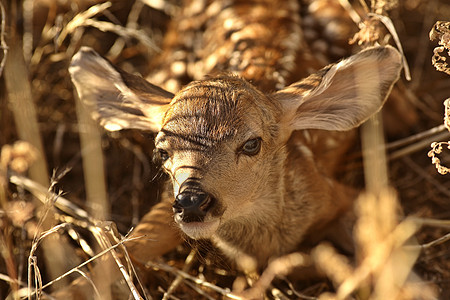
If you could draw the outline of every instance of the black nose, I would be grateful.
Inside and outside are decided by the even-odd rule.
[[[187,223],[192,222],[202,222],[206,214],[212,206],[214,201],[212,196],[202,190],[198,183],[187,182],[180,187],[180,193],[176,196],[175,201],[173,205],[173,210],[176,215],[176,218],[180,218],[182,221]]]

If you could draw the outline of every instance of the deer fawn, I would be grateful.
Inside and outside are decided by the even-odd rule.
[[[84,47],[74,56],[70,69],[71,76],[81,99],[91,110],[95,119],[106,129],[111,131],[132,128],[157,132],[153,157],[170,177],[172,185],[172,193],[167,193],[162,201],[166,210],[163,215],[169,219],[171,205],[175,222],[184,234],[194,239],[209,239],[231,259],[244,255],[254,258],[259,266],[264,266],[270,258],[294,251],[301,245],[308,245],[323,239],[330,239],[347,249],[349,241],[342,235],[344,223],[343,219],[350,208],[355,194],[328,176],[316,164],[315,155],[307,145],[305,129],[318,129],[332,131],[345,131],[356,127],[381,108],[401,70],[401,56],[393,47],[387,46],[369,48],[338,63],[329,66],[301,81],[269,94],[265,94],[239,76],[223,74],[191,82],[174,95],[138,77],[113,66],[90,48]]]

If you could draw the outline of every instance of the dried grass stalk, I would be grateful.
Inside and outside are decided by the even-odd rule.
[[[363,153],[364,171],[366,186],[366,190],[371,193],[376,194],[388,186],[388,172],[386,155],[385,151],[385,147],[383,127],[380,113],[378,113],[361,126],[361,131],[362,149]]]
[[[49,175],[46,162],[39,128],[37,120],[35,105],[33,101],[31,86],[28,76],[28,71],[22,53],[22,49],[17,41],[12,40],[8,57],[5,67],[5,74],[4,74],[8,98],[20,139],[29,142],[36,150],[38,154],[35,163],[29,167],[29,176],[35,181],[45,186],[49,186]],[[48,271],[51,277],[55,277],[62,273],[66,268],[67,263],[66,256],[58,238],[53,237],[46,240],[43,245],[44,257]],[[52,227],[55,219],[53,209],[49,208],[48,218],[43,221],[40,230],[46,230]],[[41,212],[46,209],[41,206]]]
[[[108,22],[104,21],[99,21],[92,18],[101,13],[111,6],[111,2],[106,2],[101,4],[95,5],[91,7],[87,10],[76,15],[63,29],[56,42],[57,46],[60,46],[67,36],[69,34],[73,33],[77,28],[90,26],[98,29],[104,32],[112,32],[122,37],[127,38],[131,37],[136,39],[146,46],[149,49],[156,51],[160,50],[159,49],[152,40],[148,37],[146,33],[141,30],[135,29],[131,27],[125,27]]]
[[[411,246],[411,238],[418,229],[420,224],[415,220],[409,218],[400,223],[398,222],[399,206],[395,192],[385,189],[376,196],[372,194],[365,194],[360,197],[357,202],[356,212],[359,217],[355,227],[355,240],[357,252],[357,262],[355,267],[351,266],[346,259],[339,255],[329,246],[319,246],[314,250],[313,257],[318,265],[337,286],[336,294],[328,293],[321,295],[320,299],[349,299],[352,295],[357,294],[359,299],[397,299],[401,300],[418,299],[436,299],[433,290],[422,282],[411,270],[420,252],[421,248],[415,245]]]
[[[99,220],[105,220],[109,218],[109,205],[106,187],[106,182],[104,170],[104,162],[101,144],[101,136],[97,125],[93,122],[85,108],[75,94],[76,102],[76,107],[82,152],[83,167],[87,201],[87,205],[90,215]]]
[[[56,207],[73,217],[66,216],[62,218],[68,221],[55,227],[50,230],[39,235],[33,245],[34,249],[31,253],[34,253],[41,241],[52,237],[57,230],[64,227],[70,233],[73,225],[78,225],[90,231],[96,240],[101,249],[98,254],[93,254],[91,247],[84,244],[83,250],[92,258],[84,262],[64,273],[58,273],[59,276],[47,283],[43,284],[39,279],[35,281],[41,286],[32,294],[38,293],[42,293],[42,290],[50,286],[65,280],[70,274],[79,273],[83,278],[75,280],[71,285],[67,284],[52,295],[59,299],[70,298],[76,295],[77,299],[89,299],[94,293],[98,299],[107,299],[110,293],[111,285],[122,277],[125,280],[132,295],[135,300],[144,298],[139,293],[132,280],[130,274],[134,274],[138,280],[136,273],[127,253],[127,249],[122,245],[127,242],[133,242],[143,237],[141,236],[127,237],[123,238],[119,235],[115,226],[112,222],[102,222],[92,217],[85,211],[79,208],[68,200],[52,191],[46,191],[44,187],[22,176],[14,175],[10,177],[10,182],[20,186],[29,191],[43,202],[49,203],[47,198],[54,199],[58,201],[51,201]],[[101,258],[95,266],[91,269],[89,273],[83,273],[82,268],[97,258]],[[30,254],[30,261],[31,271],[35,270],[37,279],[39,276],[39,270],[34,262],[38,258]],[[120,260],[122,253],[128,264],[128,269]],[[122,252],[116,252],[116,248],[122,249]]]
[[[8,47],[5,40],[5,36],[6,32],[5,33],[6,21],[6,16],[5,9],[2,2],[0,2],[1,21],[0,26],[0,47],[3,51],[3,56],[1,61],[0,62],[0,76],[2,75],[4,67],[6,63],[8,51]]]
[[[8,58],[6,62],[4,75],[8,98],[11,109],[14,115],[14,118],[18,133],[20,139],[28,142],[36,148],[38,156],[35,162],[30,168],[30,178],[39,183],[45,186],[49,186],[49,174],[45,157],[39,128],[37,119],[37,115],[32,95],[31,83],[28,78],[28,70],[23,57],[21,48],[17,41],[13,40],[11,44]]]

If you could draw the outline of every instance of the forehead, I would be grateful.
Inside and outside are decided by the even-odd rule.
[[[162,127],[160,137],[168,138],[173,137],[184,140],[188,142],[205,146],[211,146],[217,142],[233,137],[241,130],[250,130],[264,123],[265,113],[261,111],[261,107],[267,106],[263,103],[268,101],[267,97],[243,80],[236,77],[220,77],[218,78],[193,82],[180,91],[174,98],[165,116]]]

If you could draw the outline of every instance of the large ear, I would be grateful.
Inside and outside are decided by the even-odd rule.
[[[392,87],[399,77],[402,66],[402,58],[398,51],[391,46],[370,48],[337,63],[329,66],[301,81],[293,84],[275,94],[274,97],[279,100],[284,110],[283,121],[292,130],[304,129],[347,130],[358,126],[381,108]]]
[[[79,96],[82,101],[88,108],[93,118],[99,122],[106,130],[113,131],[132,128],[157,132],[161,126],[163,117],[168,105],[173,97],[173,94],[151,84],[142,78],[128,73],[114,66],[108,61],[102,57],[89,47],[82,47],[73,57],[69,70],[71,77]]]

